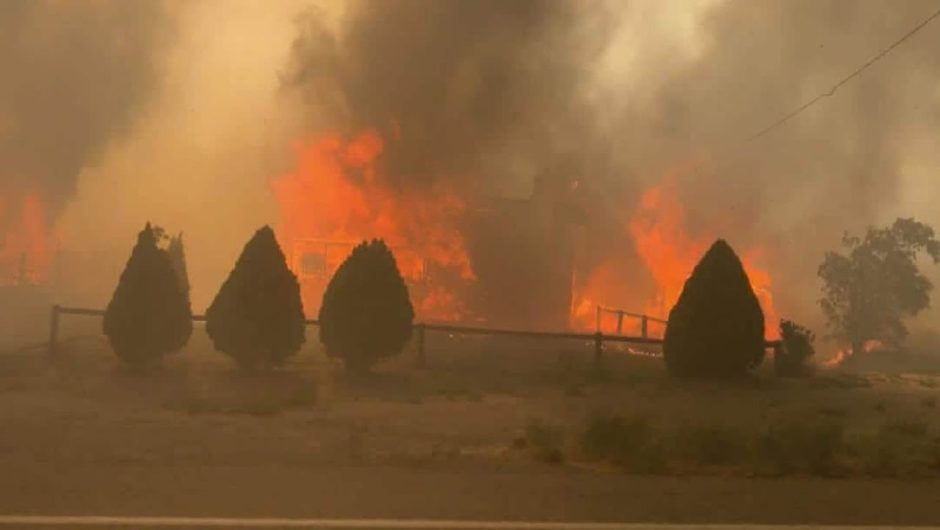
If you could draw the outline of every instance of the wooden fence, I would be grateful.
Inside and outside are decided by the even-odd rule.
[[[642,314],[635,313],[616,308],[611,308],[599,305],[596,307],[596,331],[602,332],[602,317],[604,313],[612,314],[617,317],[616,334],[621,336],[623,328],[623,324],[625,317],[640,320],[641,326],[641,337],[646,339],[649,335],[649,322],[655,322],[663,325],[668,324],[666,320]]]
[[[614,342],[635,344],[656,345],[662,344],[662,339],[658,338],[617,335],[605,335],[599,331],[592,333],[537,331],[459,326],[458,325],[417,323],[413,326],[416,333],[418,363],[423,365],[425,361],[425,336],[428,331],[460,335],[508,336],[537,339],[555,339],[578,340],[592,343],[595,363],[602,362],[604,342]],[[59,321],[62,315],[71,315],[104,317],[104,310],[66,307],[54,305],[51,310],[49,345],[48,351],[50,356],[56,356],[57,350]],[[205,322],[205,315],[193,315],[192,320],[196,322]],[[309,319],[304,322],[309,326],[319,326],[318,320]],[[768,341],[767,347],[779,347],[779,341]]]

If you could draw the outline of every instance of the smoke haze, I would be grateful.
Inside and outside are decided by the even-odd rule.
[[[55,210],[72,198],[58,224],[65,247],[115,250],[115,276],[136,233],[145,220],[186,232],[196,312],[208,303],[247,237],[259,225],[277,219],[268,182],[293,164],[291,146],[302,135],[327,131],[354,133],[368,126],[398,137],[383,161],[397,186],[420,187],[443,180],[467,195],[527,197],[537,176],[555,173],[579,180],[592,202],[587,229],[591,262],[615,258],[625,291],[649,291],[650,276],[633,251],[627,226],[643,190],[672,174],[693,235],[727,238],[737,249],[760,243],[776,284],[781,314],[818,324],[816,268],[824,250],[837,246],[841,232],[910,215],[940,227],[940,214],[929,199],[940,193],[940,157],[936,150],[940,93],[940,30],[931,25],[832,95],[784,125],[751,142],[746,138],[837,82],[927,16],[937,5],[929,0],[888,3],[876,0],[635,2],[480,1],[206,2],[4,3],[0,9],[0,60],[13,82],[0,85],[0,148],[6,181],[20,188],[38,182]]]
[[[172,33],[167,14],[158,2],[106,2],[86,3],[12,0],[0,4],[0,63],[4,79],[0,86],[0,158],[2,162],[0,190],[8,199],[26,193],[37,193],[43,198],[50,216],[55,217],[76,189],[78,176],[82,169],[97,162],[112,142],[132,133],[135,114],[153,91],[159,74],[158,51],[165,45]],[[0,210],[0,234],[11,217],[17,214],[11,207]]]

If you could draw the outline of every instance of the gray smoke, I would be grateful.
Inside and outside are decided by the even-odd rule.
[[[747,138],[796,107],[827,90],[936,10],[939,4],[929,0],[889,3],[872,0],[786,1],[760,0],[720,3],[704,18],[704,49],[698,58],[660,86],[653,106],[625,111],[633,123],[629,130],[637,131],[637,119],[645,133],[625,140],[624,164],[647,163],[652,152],[661,160],[683,153],[710,152],[712,162],[684,175],[679,184],[686,204],[690,206],[689,227],[711,227],[721,218],[733,219],[728,236],[744,244],[762,243],[769,250],[770,265],[781,287],[777,289],[784,311],[812,312],[816,291],[815,269],[825,249],[835,247],[843,230],[862,231],[867,224],[882,223],[906,212],[894,209],[907,157],[913,156],[913,147],[936,134],[940,119],[935,102],[940,73],[936,50],[940,49],[940,21],[936,21],[834,93],[785,124],[752,141]]]
[[[0,4],[0,122],[0,197],[14,205],[22,194],[38,194],[46,202],[50,217],[55,216],[75,190],[79,174],[83,168],[96,162],[110,143],[128,133],[135,116],[157,82],[157,52],[165,41],[170,25],[162,3],[157,1],[54,2],[50,1],[9,0]],[[0,233],[15,211],[8,207],[0,210]]]
[[[286,78],[288,86],[301,88],[309,104],[311,127],[350,129],[399,123],[402,139],[389,150],[390,174],[403,185],[420,185],[430,179],[450,178],[467,189],[496,188],[523,172],[528,178],[551,171],[582,179],[594,200],[589,209],[587,253],[599,261],[605,253],[618,255],[637,290],[649,282],[631,251],[625,225],[643,189],[661,180],[675,165],[692,165],[676,177],[691,234],[727,238],[739,250],[759,243],[778,286],[778,305],[784,315],[812,318],[817,290],[815,269],[825,249],[834,247],[843,230],[858,230],[904,212],[894,210],[906,158],[933,136],[940,122],[935,93],[940,80],[940,21],[929,27],[833,94],[786,124],[753,141],[747,138],[837,82],[937,9],[933,0],[888,3],[878,0],[756,0],[715,2],[695,25],[699,49],[689,56],[638,61],[617,80],[599,78],[596,66],[603,56],[644,54],[646,2],[389,0],[352,2],[337,27],[326,25],[314,10],[303,21]]]
[[[589,132],[590,119],[581,94],[589,80],[590,57],[597,53],[612,29],[598,12],[589,9],[600,4],[535,0],[425,1],[421,0],[351,1],[339,31],[331,31],[316,10],[306,15],[286,79],[289,85],[303,87],[317,115],[328,127],[354,130],[364,127],[400,130],[400,139],[387,154],[391,177],[419,182],[441,178],[504,179],[512,160],[521,160],[534,171],[556,165],[560,157],[587,158],[583,142],[574,141],[578,136]]]

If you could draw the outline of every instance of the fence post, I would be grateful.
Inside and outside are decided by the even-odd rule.
[[[596,311],[596,326],[595,330],[599,333],[601,330],[602,306],[598,305],[597,304]]]
[[[622,335],[622,328],[624,316],[624,311],[622,310],[618,310],[617,331],[617,335]]]
[[[56,304],[52,306],[50,320],[50,331],[48,349],[48,353],[50,357],[56,356],[57,352],[58,324],[59,326],[60,306]]]
[[[648,338],[648,316],[644,314],[641,318],[641,335],[643,339]]]
[[[594,360],[595,366],[601,366],[603,359],[602,357],[603,353],[603,334],[599,331],[594,334]]]
[[[426,362],[425,353],[425,324],[420,322],[417,326],[417,350],[417,362],[418,366],[425,366]]]

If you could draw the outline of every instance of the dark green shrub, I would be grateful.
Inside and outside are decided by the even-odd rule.
[[[599,417],[591,420],[582,438],[582,451],[589,457],[610,462],[631,471],[650,472],[661,470],[665,465],[665,451],[656,436],[653,427],[647,419],[639,417],[627,419],[615,417]]]
[[[814,343],[815,335],[812,331],[789,320],[783,319],[780,323],[781,346],[775,350],[774,363],[775,372],[778,376],[789,377],[801,377],[809,374],[810,370],[807,362],[815,353]]]
[[[681,376],[724,377],[742,375],[759,365],[764,355],[764,316],[741,262],[728,244],[720,238],[711,246],[689,277],[677,302],[670,312],[664,338],[663,353],[670,374]]]
[[[414,314],[407,287],[399,271],[393,254],[381,239],[358,244],[336,271],[325,290],[319,314],[320,339],[328,355],[342,359],[351,372],[364,372],[381,359],[398,354],[411,338]]]
[[[748,447],[742,434],[730,428],[717,425],[702,425],[700,426],[687,427],[678,431],[678,446],[684,457],[697,464],[708,465],[725,465],[734,463],[743,459],[746,455]]]
[[[167,253],[158,248],[156,237],[149,223],[138,235],[138,239],[104,315],[103,330],[116,354],[127,363],[135,365],[145,365],[180,349],[187,343],[192,331],[191,309],[187,297],[183,294]]]
[[[246,369],[265,369],[280,365],[299,350],[305,340],[305,320],[297,278],[287,267],[285,258],[271,229],[266,226],[258,230],[246,246],[206,313],[206,329],[216,349],[228,355]]]
[[[564,433],[561,428],[538,421],[533,421],[526,426],[524,439],[525,444],[531,451],[536,460],[546,463],[553,464],[559,464],[564,462],[563,441],[564,443]]]
[[[845,447],[843,424],[829,422],[811,423],[793,423],[769,427],[758,439],[756,450],[760,462],[770,466],[771,470],[778,473],[807,473],[823,475],[831,475],[837,471],[836,457]]]
[[[908,419],[899,419],[885,423],[882,427],[882,432],[893,434],[914,437],[926,436],[928,432],[928,427],[926,423],[920,420]]]
[[[882,477],[921,476],[937,473],[934,467],[937,447],[935,440],[928,438],[926,425],[915,420],[885,423],[879,431],[861,439],[858,450],[862,471],[870,475]]]

